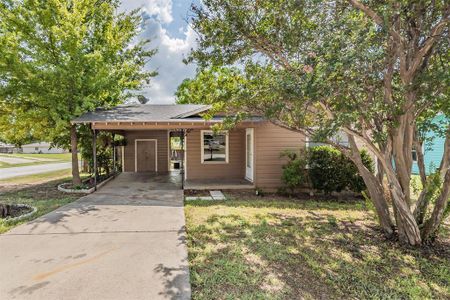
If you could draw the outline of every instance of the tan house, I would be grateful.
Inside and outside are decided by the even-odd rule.
[[[216,116],[208,121],[200,116],[211,108],[207,105],[156,105],[142,104],[118,106],[109,110],[99,110],[85,114],[74,120],[74,124],[89,124],[94,131],[108,131],[125,136],[126,144],[118,150],[123,172],[144,172],[167,173],[173,170],[175,166],[180,166],[184,189],[221,188],[253,188],[274,189],[281,186],[282,165],[286,162],[279,156],[282,151],[288,149],[298,149],[305,146],[305,137],[301,134],[277,126],[260,117],[253,117],[241,122],[232,130],[217,132],[211,130],[212,125],[223,122],[223,116]],[[174,137],[181,139],[183,150],[180,161],[175,161],[172,156],[171,141]]]

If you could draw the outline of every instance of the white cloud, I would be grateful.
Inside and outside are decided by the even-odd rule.
[[[172,10],[172,1],[170,0],[124,0],[121,4],[121,9],[126,10],[131,10],[136,8],[140,8],[144,11],[149,15],[155,17],[159,21],[163,23],[169,23],[173,21]]]
[[[169,31],[164,25],[173,20],[172,13],[172,2],[169,0],[148,0],[146,1],[133,1],[133,5],[129,4],[121,6],[125,10],[133,9],[137,7],[143,7],[143,12],[145,16],[145,23],[138,39],[150,39],[149,48],[158,48],[158,53],[151,58],[150,62],[146,65],[146,69],[159,72],[157,76],[151,79],[150,86],[145,88],[141,93],[145,96],[150,99],[150,103],[154,103],[166,104],[175,102],[174,94],[178,86],[185,78],[194,76],[195,72],[195,65],[186,65],[182,62],[183,58],[187,56],[191,48],[195,48],[196,40],[196,34],[188,25],[182,33],[182,38],[174,38]],[[176,33],[179,37],[179,32]]]
[[[173,21],[172,10],[172,1],[170,0],[148,0],[146,6],[145,4],[145,9],[149,14],[150,15],[156,15],[159,21],[163,22],[164,23],[169,23]]]
[[[194,76],[195,72],[195,65],[186,65],[182,62],[183,58],[187,56],[191,48],[195,47],[195,32],[189,27],[183,34],[185,38],[173,38],[167,30],[163,28],[160,23],[151,19],[148,20],[144,30],[141,34],[140,38],[145,39],[151,39],[150,48],[157,48],[158,52],[150,61],[146,67],[150,70],[157,70],[158,75],[151,80],[150,86],[143,91],[143,94],[150,99],[150,103],[174,103],[175,99],[174,94],[178,86],[185,78]]]

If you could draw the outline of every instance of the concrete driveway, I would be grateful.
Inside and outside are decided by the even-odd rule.
[[[24,225],[18,227],[0,236],[0,299],[190,299],[189,274],[185,241],[185,223],[183,207],[183,194],[174,178],[159,176],[150,181],[147,174],[124,173],[109,183],[97,192]]]

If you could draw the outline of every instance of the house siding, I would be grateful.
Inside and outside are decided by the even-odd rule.
[[[243,179],[245,175],[245,129],[238,128],[229,131],[228,145],[229,159],[228,163],[210,164],[205,164],[201,162],[201,130],[199,129],[193,130],[188,132],[186,138],[186,180],[201,179]],[[205,127],[204,130],[210,130],[209,128]]]
[[[124,158],[123,156],[124,167],[123,172],[135,172],[135,139],[157,139],[157,164],[158,172],[165,173],[163,172],[168,172],[169,168],[168,155],[168,130],[147,130],[145,131],[127,131],[124,135],[127,142],[126,146],[124,146]]]
[[[286,159],[280,157],[281,152],[288,149],[293,150],[303,149],[305,146],[305,137],[303,134],[286,129],[268,122],[256,127],[255,128],[255,154],[255,184],[258,188],[275,189],[283,185],[281,180],[282,172],[282,166],[286,163]]]
[[[431,131],[426,133],[426,138],[431,140],[431,142],[426,144],[423,149],[424,155],[424,161],[426,173],[429,174],[435,171],[440,165],[444,152],[445,138],[436,134],[435,132]],[[445,120],[445,115],[439,115],[434,119],[434,123],[442,125]],[[412,169],[412,174],[419,174],[419,171],[417,162],[413,162]]]

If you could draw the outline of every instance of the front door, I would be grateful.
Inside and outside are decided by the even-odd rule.
[[[135,160],[135,172],[157,172],[157,159],[156,161],[157,153],[157,144],[156,140],[135,140],[135,149],[136,153]]]
[[[254,178],[254,129],[252,128],[247,128],[246,131],[246,179],[253,182]]]

